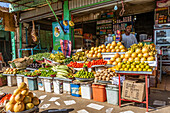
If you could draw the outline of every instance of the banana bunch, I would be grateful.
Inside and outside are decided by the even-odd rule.
[[[68,24],[67,20],[63,20],[63,22],[64,26],[68,26]]]
[[[75,25],[73,21],[69,21],[69,25],[72,27]]]
[[[69,21],[69,24],[67,20],[63,20],[63,22],[64,26],[68,26],[68,24],[72,27],[75,25],[73,21]]]

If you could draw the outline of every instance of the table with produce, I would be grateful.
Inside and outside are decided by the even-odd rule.
[[[51,53],[39,53],[28,57],[20,58],[14,60],[9,62],[11,68],[7,68],[3,73],[2,76],[18,76],[26,78],[36,78],[38,85],[39,83],[38,79],[48,79],[55,80],[63,81],[70,81],[68,82],[73,83],[76,81],[84,83],[87,82],[103,84],[112,84],[116,85],[120,87],[121,83],[123,83],[123,80],[127,77],[126,75],[132,75],[136,74],[139,75],[145,74],[150,75],[156,67],[155,62],[157,62],[157,55],[156,57],[157,52],[154,44],[146,45],[141,44],[143,43],[134,44],[128,49],[123,46],[121,42],[117,43],[114,41],[106,46],[102,45],[98,47],[93,47],[89,50],[76,52],[72,56],[67,58],[64,54],[59,52],[55,54]],[[37,108],[39,101],[37,97],[33,97],[26,84],[21,81],[21,85],[18,85],[18,89],[14,91],[13,95],[9,94],[1,99],[0,103],[4,106],[4,110],[8,111],[9,110],[13,112],[18,112],[31,109]],[[5,102],[3,98],[4,98],[10,102]],[[120,78],[125,76],[124,79]],[[54,85],[54,80],[53,83]]]

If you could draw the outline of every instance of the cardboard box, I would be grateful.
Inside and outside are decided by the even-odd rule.
[[[123,82],[122,97],[124,99],[133,100],[141,102],[144,100],[145,96],[145,83],[137,83],[137,80],[126,80]]]

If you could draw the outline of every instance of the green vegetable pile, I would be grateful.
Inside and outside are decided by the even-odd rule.
[[[33,55],[29,56],[29,57],[34,59],[35,60],[43,60],[43,58],[41,57],[50,58],[50,54],[52,53],[44,52],[46,53],[40,53]]]
[[[25,71],[24,73],[24,70],[19,70],[18,69],[17,74],[24,75]]]
[[[94,73],[82,70],[81,70],[79,71],[75,74],[76,79],[77,78],[94,78]]]
[[[39,76],[46,77],[56,77],[56,75],[57,73],[51,70],[47,71],[41,71],[41,75]]]
[[[68,58],[63,61],[65,62],[63,63],[68,64],[72,61],[74,60],[72,58]]]

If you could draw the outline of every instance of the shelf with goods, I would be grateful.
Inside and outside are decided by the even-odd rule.
[[[155,17],[155,25],[158,24],[163,24],[170,23],[170,19],[169,10],[170,8],[168,7],[161,7],[157,6],[157,8],[155,10],[155,15],[154,13]],[[160,1],[157,1],[157,5],[158,5]]]
[[[123,17],[120,19],[113,19],[113,31],[118,31],[116,30],[124,31],[126,26],[129,24],[133,26],[131,26],[132,28],[132,33],[134,30],[133,31],[134,20],[133,22],[134,17],[132,16],[125,16],[127,17]]]

